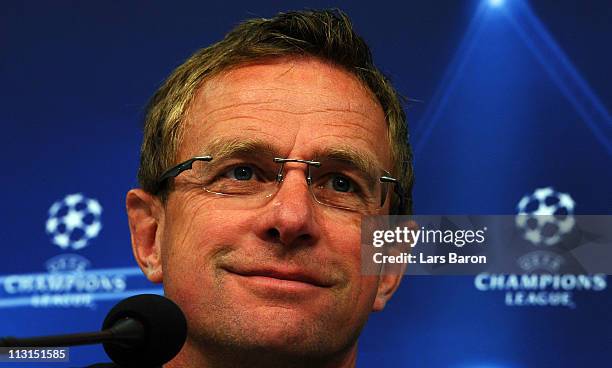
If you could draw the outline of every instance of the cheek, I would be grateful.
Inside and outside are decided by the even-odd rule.
[[[359,221],[353,221],[341,226],[328,226],[325,230],[329,246],[332,253],[331,257],[338,260],[344,270],[345,270],[347,279],[345,296],[347,300],[346,302],[354,308],[358,308],[367,314],[370,311],[377,292],[378,280],[378,276],[364,275],[362,271],[361,256],[361,225]]]
[[[248,220],[243,214],[238,214],[233,211],[220,211],[210,210],[203,206],[194,205],[191,210],[185,209],[183,213],[174,215],[175,221],[167,224],[162,254],[163,268],[163,282],[165,294],[179,305],[187,317],[191,329],[198,330],[205,321],[202,316],[209,316],[213,307],[223,299],[224,295],[221,279],[216,268],[216,260],[219,255],[236,248],[240,241],[240,237],[247,233]]]
[[[164,226],[161,244],[165,292],[172,296],[187,301],[206,299],[207,295],[215,284],[215,260],[218,255],[233,249],[240,243],[240,237],[248,233],[249,220],[244,214],[226,210],[211,210],[202,203],[192,201],[190,206],[181,208],[169,209]]]
[[[336,221],[328,221],[326,226],[324,224],[322,234],[326,238],[325,243],[333,257],[338,257],[350,273],[352,277],[360,274],[361,266],[361,228],[360,221],[347,218]],[[325,222],[320,223],[325,224]]]
[[[243,211],[226,210],[213,198],[207,198],[198,194],[194,195],[186,195],[176,201],[181,204],[169,209],[170,218],[166,221],[167,229],[165,235],[164,244],[170,244],[172,254],[178,254],[183,256],[187,254],[200,255],[215,252],[215,247],[222,246],[232,246],[237,241],[237,237],[248,232],[249,228],[249,220]]]

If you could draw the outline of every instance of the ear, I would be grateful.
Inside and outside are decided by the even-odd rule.
[[[132,249],[135,258],[142,271],[151,282],[157,283],[161,283],[163,279],[163,274],[161,258],[161,250],[160,246],[164,215],[163,206],[159,198],[148,193],[141,189],[132,189],[127,193],[126,200],[126,206],[131,236]]]
[[[390,299],[399,286],[403,274],[381,274],[379,278],[377,293],[372,307],[372,311],[377,312],[383,310],[386,304]]]
[[[391,298],[399,286],[408,265],[404,263],[384,264],[380,271],[377,293],[372,309],[375,312],[382,311],[387,303]],[[390,255],[398,255],[404,252],[410,253],[412,247],[408,244],[403,243],[389,248],[387,253]],[[411,230],[418,230],[418,224],[412,220],[407,220],[404,224],[404,226]]]

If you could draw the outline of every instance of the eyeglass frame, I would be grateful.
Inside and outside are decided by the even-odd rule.
[[[176,177],[186,170],[191,170],[194,162],[198,161],[209,162],[213,160],[212,155],[207,155],[203,156],[195,156],[172,167],[164,172],[157,181],[157,186],[161,188],[165,181]],[[276,179],[276,183],[282,183],[284,178],[284,164],[290,162],[305,163],[308,167],[306,181],[309,189],[312,183],[312,179],[310,169],[311,166],[317,167],[321,167],[321,162],[310,160],[286,158],[282,158],[274,157],[273,162],[281,164]],[[394,184],[394,192],[399,198],[400,203],[399,203],[397,212],[401,214],[405,208],[405,199],[403,189],[399,180],[388,175],[384,175],[379,177],[380,183],[390,183]],[[383,202],[382,200],[381,207],[383,206],[387,198],[388,191]],[[319,202],[317,199],[316,202],[327,206],[336,207]],[[389,173],[385,170],[381,170],[387,174]],[[159,188],[158,192],[162,190]],[[351,210],[347,208],[342,209]]]

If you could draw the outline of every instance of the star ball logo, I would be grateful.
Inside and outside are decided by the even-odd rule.
[[[99,202],[95,199],[88,198],[79,193],[68,195],[64,198],[53,203],[48,212],[49,216],[46,225],[46,231],[50,236],[53,243],[63,249],[70,248],[74,250],[78,250],[87,246],[89,241],[98,236],[102,228],[100,219],[102,212],[102,208]]]
[[[552,187],[538,188],[532,193],[521,198],[517,206],[517,210],[518,214],[515,219],[515,224],[525,232],[523,234],[525,239],[536,245],[552,246],[560,242],[563,236],[571,232],[575,224],[573,216],[575,202],[569,194],[555,191]]]

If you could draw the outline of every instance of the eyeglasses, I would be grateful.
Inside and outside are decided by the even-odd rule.
[[[387,199],[390,185],[394,184],[396,193],[401,194],[402,190],[398,180],[390,176],[387,171],[376,169],[369,173],[350,160],[330,158],[319,161],[272,157],[231,157],[215,160],[211,155],[194,157],[171,168],[162,174],[158,181],[158,187],[162,187],[166,181],[186,171],[191,172],[187,180],[209,193],[222,196],[228,199],[227,205],[233,208],[251,208],[261,206],[271,199],[279,189],[285,177],[285,164],[290,163],[298,163],[307,165],[306,182],[310,192],[317,203],[330,207],[367,214],[373,214],[383,207]]]

